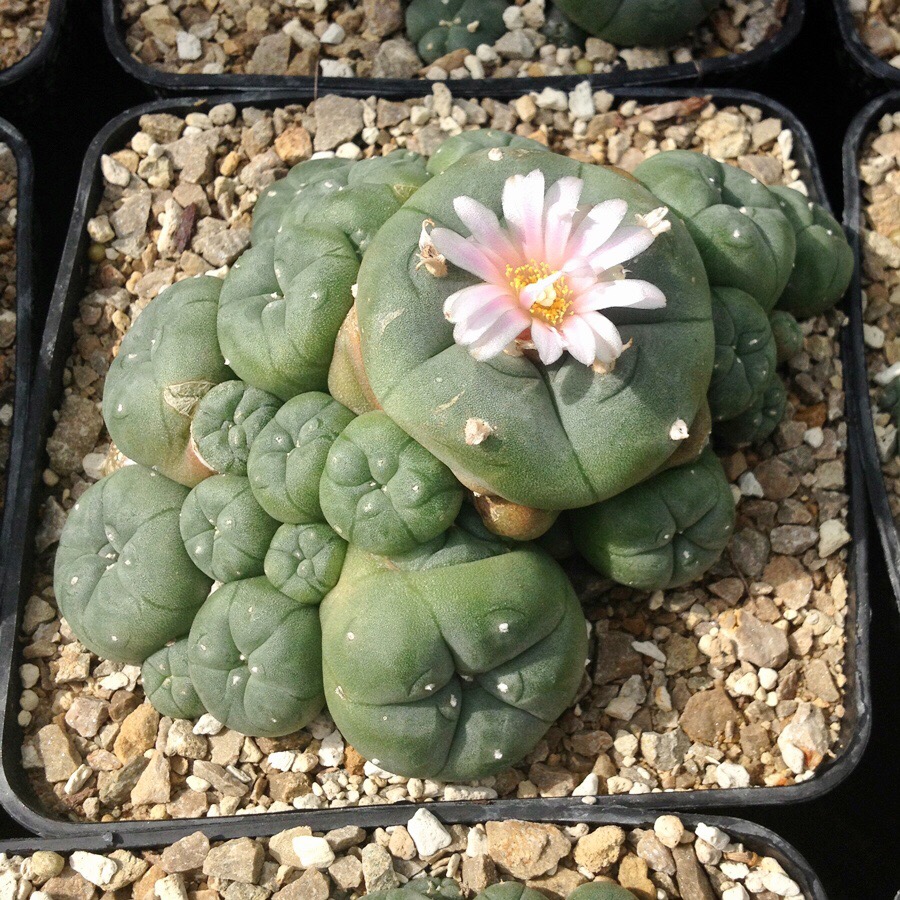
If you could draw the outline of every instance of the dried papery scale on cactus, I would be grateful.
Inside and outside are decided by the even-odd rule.
[[[553,0],[554,4],[579,26],[589,33],[620,46],[666,46],[679,42],[721,4],[721,0]]]
[[[416,45],[420,57],[429,64],[455,50],[466,49],[473,52],[482,44],[491,45],[507,31],[502,15],[509,4],[508,0],[411,0],[406,10],[406,32],[411,42]]]

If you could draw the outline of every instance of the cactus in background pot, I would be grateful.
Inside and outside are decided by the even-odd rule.
[[[506,32],[503,14],[509,3],[505,0],[411,0],[406,10],[406,30],[409,38],[416,46],[420,57],[428,64],[455,50],[466,49],[473,53],[481,43],[491,45]]]
[[[651,46],[667,46],[679,41],[721,4],[721,0],[553,0],[554,4],[579,26],[589,33],[620,46],[646,45]]]

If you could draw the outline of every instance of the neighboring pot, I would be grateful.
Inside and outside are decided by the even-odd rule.
[[[0,71],[0,91],[27,77],[31,76],[46,67],[56,50],[61,32],[66,0],[50,0],[47,19],[43,31],[42,37],[36,46],[29,54],[13,65]]]

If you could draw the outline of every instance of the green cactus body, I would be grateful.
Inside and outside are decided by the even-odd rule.
[[[481,363],[453,339],[453,328],[443,315],[444,300],[452,293],[478,281],[453,266],[445,278],[416,267],[416,250],[425,218],[458,231],[463,230],[452,206],[457,196],[470,196],[500,215],[502,188],[509,177],[541,168],[549,185],[568,175],[585,180],[581,203],[592,205],[613,197],[629,203],[628,222],[659,207],[659,201],[635,182],[609,170],[545,152],[515,150],[472,153],[426,185],[377,234],[360,270],[357,305],[365,366],[372,388],[385,412],[411,436],[452,469],[466,487],[529,507],[553,510],[583,506],[614,495],[647,477],[677,449],[672,425],[693,420],[704,401],[712,369],[714,344],[710,304],[704,269],[688,233],[678,220],[629,266],[629,272],[660,287],[668,301],[662,310],[609,310],[625,342],[633,341],[611,373],[601,374],[567,356],[548,368],[506,353]],[[490,434],[478,443],[467,440],[467,425],[482,423]]]
[[[197,609],[203,604],[212,582],[193,565],[183,546],[178,525],[179,512],[189,490],[149,469],[128,465],[90,487],[71,510],[61,536],[55,562],[54,587],[60,610],[79,640],[99,656],[117,662],[139,664],[170,641],[186,634]]]
[[[448,53],[463,48],[473,52],[482,44],[491,45],[507,31],[502,15],[509,4],[506,0],[412,0],[406,9],[406,30],[409,38],[417,47],[420,57],[427,63],[431,63]]]
[[[545,11],[545,21],[540,30],[550,43],[558,47],[584,46],[587,35],[586,31],[576,25],[557,5],[549,5]]]
[[[573,700],[582,676],[587,650],[586,624],[574,591],[559,566],[531,544],[509,551],[499,542],[473,536],[456,526],[435,542],[432,557],[420,551],[403,560],[374,557],[350,545],[341,580],[320,606],[325,648],[323,671],[328,708],[345,738],[374,764],[401,775],[466,781],[502,771],[523,758]],[[444,565],[430,565],[437,556]]]
[[[317,605],[338,581],[346,553],[346,542],[339,537],[330,526],[321,523],[282,525],[275,534],[265,558],[265,573],[270,582],[283,593],[299,603]]]
[[[189,675],[188,662],[188,642],[186,638],[182,638],[154,653],[144,661],[142,668],[142,678],[145,694],[153,706],[161,715],[173,718],[192,719],[198,718],[206,711],[197,694]]]
[[[778,302],[778,307],[791,313],[798,318],[806,318],[821,314],[834,306],[842,298],[848,287],[854,270],[854,256],[841,226],[822,205],[810,201],[798,191],[787,187],[773,187],[772,191],[776,196],[785,215],[795,230],[797,245],[796,261],[792,274]]]
[[[567,900],[637,900],[636,895],[627,889],[617,884],[610,882],[598,882],[594,881],[580,886],[568,895]]]
[[[355,248],[344,234],[330,227],[324,230],[282,225],[274,241],[263,242],[246,251],[233,266],[222,287],[218,315],[218,334],[223,353],[236,374],[249,384],[285,400],[305,391],[325,389],[335,338],[353,300],[351,291],[359,268]]]
[[[792,226],[782,211],[777,199],[769,189],[743,171],[717,162],[709,157],[694,151],[670,151],[656,155],[637,166],[634,176],[684,220],[696,244],[705,265],[710,285],[737,288],[752,296],[767,313],[774,307],[790,277],[796,253],[796,240]]]
[[[760,399],[750,408],[734,418],[715,423],[714,435],[726,444],[733,447],[740,447],[760,442],[769,437],[783,418],[787,399],[786,390],[781,380],[776,374],[770,382]]]
[[[274,416],[282,404],[279,398],[237,380],[222,383],[213,388],[200,400],[191,425],[191,436],[196,453],[210,469],[220,474],[245,475],[250,446],[260,432]]]
[[[490,886],[475,896],[475,900],[545,900],[544,894],[523,884],[515,882],[503,882]]]
[[[609,500],[573,514],[573,531],[579,550],[598,571],[622,584],[645,590],[665,589],[682,586],[704,574],[719,558],[733,532],[735,511],[732,493],[719,460],[711,450],[706,450],[697,462],[666,471]]]
[[[708,396],[713,422],[733,418],[749,408],[757,402],[768,385],[776,366],[776,348],[769,319],[752,297],[734,288],[712,288],[713,318],[716,337],[716,357]]]
[[[462,895],[458,883],[451,878],[416,877],[400,887],[395,889],[370,893],[364,895],[371,900],[461,900]]]
[[[248,478],[232,475],[215,475],[202,482],[191,491],[184,503],[180,517],[180,529],[185,548],[196,566],[216,581],[229,582],[261,575],[264,571],[264,560],[272,539],[280,524],[266,513],[255,498]]]
[[[264,510],[277,521],[290,524],[324,522],[319,496],[319,487],[329,451],[336,438],[355,417],[353,413],[324,393],[310,392],[296,396],[284,405],[252,444],[248,461],[248,475],[254,495]]]
[[[312,208],[325,197],[330,195],[336,186],[345,186],[354,162],[333,156],[332,158],[306,160],[292,167],[287,176],[275,182],[262,194],[254,207],[251,236],[253,246],[275,239],[285,211],[291,206],[298,203]]]
[[[666,46],[679,42],[720,4],[722,0],[554,0],[555,4],[578,25],[589,33],[620,46]]]
[[[125,456],[190,488],[211,473],[193,452],[190,437],[191,422],[199,400],[214,386],[233,377],[220,351],[216,330],[217,305],[222,282],[218,278],[204,277],[183,280],[165,290],[148,305],[126,334],[106,377],[103,400],[103,417],[112,440]]]
[[[331,447],[320,484],[320,502],[325,518],[340,536],[365,551],[382,555],[403,553],[436,537],[450,527],[459,512],[463,498],[463,489],[449,469],[390,420],[384,413],[375,411],[358,417],[346,427]]]
[[[523,137],[507,132],[490,129],[472,129],[448,138],[440,145],[428,161],[427,170],[432,176],[441,174],[461,159],[480,150],[488,150],[492,148],[534,150],[547,151],[546,146],[532,139]]]
[[[320,711],[324,703],[321,674],[322,649],[320,624],[316,607],[299,604],[282,594],[265,578],[252,578],[227,584],[215,590],[197,614],[190,631],[188,651],[190,675],[201,701],[213,716],[228,727],[245,735],[273,737],[288,734],[308,724]]]
[[[893,422],[896,427],[900,428],[900,377],[895,377],[886,384],[881,391],[877,399],[878,408],[889,413]]]
[[[792,314],[783,310],[775,310],[770,317],[770,325],[775,342],[777,364],[782,365],[803,349],[804,343],[804,337],[798,322]]]

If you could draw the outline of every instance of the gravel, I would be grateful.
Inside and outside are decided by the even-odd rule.
[[[426,66],[404,35],[401,0],[285,0],[254,4],[245,0],[223,0],[216,4],[200,0],[125,0],[121,5],[128,49],[137,60],[165,71],[183,74],[237,74],[448,79],[468,78],[607,74],[618,70],[641,69],[747,52],[778,34],[790,0],[728,0],[691,36],[673,48],[618,48],[597,38],[589,38],[584,47],[557,46],[540,32],[545,20],[545,0],[518,0],[504,19],[508,30],[493,46],[481,45],[475,53],[456,51]]]
[[[75,820],[160,819],[433,800],[579,796],[588,805],[599,795],[786,785],[813,777],[820,762],[837,752],[842,717],[848,592],[846,547],[835,525],[846,520],[844,396],[837,341],[844,314],[837,311],[804,324],[805,346],[787,365],[788,414],[769,442],[722,459],[735,492],[747,472],[759,487],[740,499],[735,539],[726,555],[705,579],[684,589],[646,594],[613,585],[576,564],[569,570],[591,623],[595,650],[578,699],[519,767],[475,784],[444,784],[385,773],[346,745],[325,713],[302,731],[280,739],[245,739],[206,715],[192,728],[156,715],[144,700],[138,668],[98,660],[80,645],[57,613],[52,588],[53,549],[69,507],[117,458],[106,434],[83,406],[97,410],[107,368],[122,335],[151,298],[172,281],[204,272],[224,275],[234,247],[243,245],[257,194],[288,169],[282,155],[323,139],[366,156],[402,145],[430,154],[449,133],[476,125],[519,131],[581,160],[632,168],[658,148],[697,148],[805,191],[793,160],[791,132],[752,106],[719,108],[702,96],[649,106],[580,88],[571,94],[550,90],[506,102],[457,100],[440,83],[427,98],[396,103],[374,99],[295,105],[271,111],[222,105],[180,117],[162,113],[142,117],[139,132],[111,158],[131,174],[126,186],[110,181],[87,229],[93,238],[89,284],[82,299],[49,466],[37,540],[36,574],[23,616],[23,676],[30,686],[21,695],[19,720],[24,729],[23,762],[44,805]],[[212,160],[196,180],[187,180],[185,144],[209,147]],[[375,849],[360,862],[391,880],[384,858]],[[439,842],[428,820],[418,840]],[[817,448],[804,440],[812,428],[822,432]],[[798,750],[814,749],[797,772]],[[73,467],[67,445],[85,456]]]
[[[5,0],[0,6],[0,70],[8,68],[25,58],[37,45],[41,39],[48,15],[50,0]]]
[[[892,66],[900,68],[900,4],[895,0],[845,0],[864,42],[875,55]]]
[[[539,890],[550,900],[561,900],[576,887],[589,882],[614,880],[640,897],[658,900],[749,900],[805,899],[793,873],[771,856],[745,846],[720,829],[699,823],[693,831],[674,816],[663,816],[647,827],[627,827],[598,823],[561,826],[512,820],[473,825],[440,825],[448,839],[433,853],[424,852],[410,837],[415,822],[375,829],[347,828],[316,835],[307,827],[294,828],[267,839],[244,838],[212,844],[199,832],[184,838],[169,847],[131,852],[121,849],[105,855],[76,851],[67,857],[50,851],[0,859],[0,888],[5,896],[29,896],[36,900],[62,896],[90,900],[124,890],[139,900],[185,900],[190,896],[206,900],[271,897],[275,900],[326,900],[330,895],[352,898],[426,877],[453,878],[467,897],[497,882],[513,879]],[[291,845],[308,853],[290,851]]]
[[[16,326],[17,322],[16,303],[16,223],[18,198],[17,165],[11,149],[5,143],[0,143],[0,516],[2,516],[5,497],[6,475],[10,451],[11,432],[14,404],[16,353]]]
[[[900,459],[896,427],[888,412],[880,410],[878,405],[888,381],[897,373],[890,368],[900,361],[900,227],[900,114],[885,115],[864,142],[859,161],[862,196],[862,217],[861,224],[864,337],[877,445],[894,522],[900,527]]]

